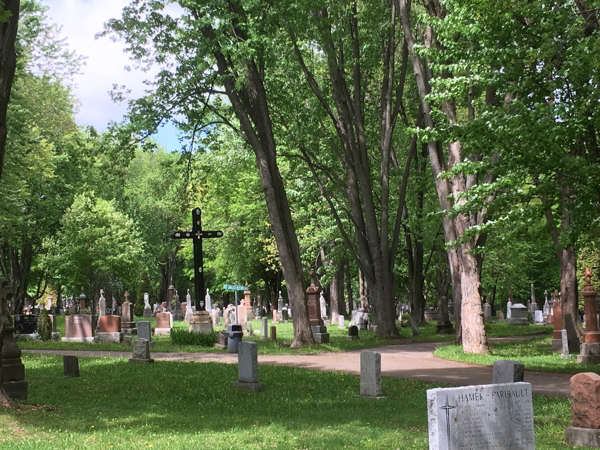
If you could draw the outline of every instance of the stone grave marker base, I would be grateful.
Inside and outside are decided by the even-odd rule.
[[[169,328],[155,328],[154,333],[155,336],[161,336],[170,335],[171,329]]]
[[[135,363],[154,363],[154,359],[132,358],[128,360],[130,361],[128,362]]]
[[[575,427],[569,427],[565,429],[565,440],[568,445],[586,447],[596,448],[600,448],[600,429],[595,429]]]
[[[327,330],[326,326],[311,326],[312,333],[315,340],[318,344],[325,344],[330,342],[330,336],[328,332],[327,334]]]
[[[249,390],[256,392],[259,392],[264,390],[264,383],[258,382],[249,382],[236,381],[232,382],[233,387],[234,386],[242,389]]]
[[[212,334],[213,330],[212,320],[208,312],[204,311],[197,311],[192,313],[192,317],[190,318],[188,327],[188,331],[192,333],[203,334]]]
[[[99,332],[98,331],[97,336],[99,342],[114,342],[118,343],[122,341],[123,339],[123,333],[119,332]]]
[[[95,337],[65,337],[61,339],[64,342],[94,342]]]
[[[581,346],[581,350],[580,354],[577,358],[577,363],[587,363],[600,364],[600,343],[582,343]]]

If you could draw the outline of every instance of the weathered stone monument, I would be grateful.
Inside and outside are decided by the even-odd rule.
[[[100,288],[100,296],[98,304],[98,315],[101,317],[106,315],[106,300],[104,296],[104,290]]]
[[[580,373],[570,378],[570,394],[572,405],[572,427],[565,428],[565,440],[567,444],[575,446],[582,446],[594,448],[600,448],[600,375],[593,373]]]
[[[122,332],[126,335],[132,335],[136,334],[136,324],[134,320],[134,307],[133,303],[129,302],[129,294],[127,290],[124,294],[125,300],[122,305],[121,318],[121,322]]]
[[[64,376],[75,377],[80,377],[80,370],[79,361],[76,356],[63,356],[63,366]]]
[[[510,298],[509,299],[506,306],[507,306],[506,320],[511,319],[512,315],[511,314],[512,302]]]
[[[268,319],[267,317],[263,317],[261,320],[261,340],[267,340],[268,338]]]
[[[524,382],[524,364],[518,361],[506,360],[498,360],[493,363],[493,367],[492,384],[500,384],[520,382]]]
[[[123,334],[121,331],[121,317],[113,315],[105,315],[98,318],[98,330],[97,337],[99,342],[121,342],[123,338]]]
[[[192,300],[189,288],[187,291],[186,300],[186,311],[184,320],[189,323],[191,319],[193,311],[192,308]]]
[[[454,388],[443,388],[427,390],[429,450],[449,450],[466,449],[489,450],[509,449],[520,450],[535,450],[535,439],[533,417],[531,384],[522,382],[516,383],[479,385]]]
[[[553,320],[552,347],[552,352],[558,352],[562,350],[562,340],[561,331],[564,327],[560,294],[555,290],[552,294],[552,314]]]
[[[155,361],[150,358],[150,349],[149,342],[144,339],[138,338],[133,342],[132,357],[128,362],[137,363],[152,363]]]
[[[155,334],[156,336],[163,335],[170,335],[171,330],[173,326],[173,315],[169,312],[162,313],[157,313],[156,318],[156,323]]]
[[[600,363],[600,331],[598,331],[598,324],[597,305],[596,301],[597,293],[593,287],[591,281],[592,273],[590,269],[586,268],[584,272],[585,280],[585,284],[583,293],[584,297],[585,313],[585,323],[584,340],[581,345],[580,354],[577,358],[578,363]]]
[[[65,332],[66,336],[62,338],[62,341],[71,342],[94,342],[92,320],[92,316],[88,314],[77,314],[73,315],[65,316]]]
[[[3,323],[4,331],[4,342],[1,355],[2,361],[2,375],[3,387],[7,395],[12,399],[22,399],[26,400],[28,396],[28,384],[25,380],[25,369],[21,359],[21,351],[16,342],[13,336],[15,329],[10,318],[8,311],[8,300],[12,295],[12,291],[9,284],[6,279],[0,277],[0,319]]]
[[[152,308],[149,301],[149,295],[146,291],[144,294],[144,309],[143,316],[146,317],[152,317]]]
[[[564,328],[565,329],[561,330],[561,342],[564,349],[564,335],[563,331],[566,331],[567,340],[569,353],[576,354],[580,353],[580,342],[575,329],[575,323],[570,312],[563,314],[563,320]]]
[[[264,388],[264,384],[259,382],[259,368],[257,360],[257,344],[254,342],[241,342],[238,346],[238,381],[234,381],[233,385],[240,388],[255,391],[262,391]]]
[[[137,323],[137,333],[138,339],[144,339],[148,341],[150,348],[156,343],[152,341],[152,333],[151,322],[147,321],[141,321]]]
[[[490,304],[486,301],[483,306],[484,318],[484,323],[491,323],[492,313],[492,308]]]
[[[313,268],[311,272],[311,284],[306,290],[308,309],[309,320],[314,339],[318,343],[322,344],[330,342],[330,337],[326,327],[324,325],[321,312],[319,299],[320,287],[317,286],[318,282],[316,276],[316,272]]]
[[[508,323],[512,325],[523,325],[521,326],[529,325],[529,322],[527,318],[527,307],[520,303],[512,304],[510,309],[511,313],[511,317],[508,319]]]
[[[382,398],[381,381],[381,353],[370,351],[362,351],[360,354],[360,397],[378,398]]]

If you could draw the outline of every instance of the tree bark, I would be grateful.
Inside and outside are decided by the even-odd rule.
[[[11,17],[5,22],[0,22],[0,180],[2,176],[7,133],[7,109],[10,97],[16,65],[15,43],[17,34],[20,6],[20,0],[4,0],[4,9],[11,12]]]
[[[8,408],[14,408],[16,405],[6,393],[3,387],[3,366],[2,353],[7,323],[5,321],[9,321],[8,310],[8,298],[5,288],[8,284],[4,278],[0,277],[0,406]]]
[[[453,283],[453,296],[456,288],[455,279],[460,278],[461,306],[460,312],[463,348],[466,353],[488,353],[483,320],[483,312],[480,299],[477,261],[470,253],[474,246],[473,242],[460,245],[456,250],[457,265],[452,254],[450,260]],[[426,98],[430,91],[430,82],[431,76],[425,62],[413,51],[414,45],[410,23],[410,10],[406,0],[394,0],[397,4],[415,75],[418,93],[424,117],[424,126],[435,130],[435,126],[431,113],[433,108]],[[427,144],[441,210],[447,213],[452,207],[449,197],[458,198],[460,194],[466,191],[467,185],[465,175],[459,174],[450,179],[439,176],[447,170],[443,152],[437,142],[431,141]],[[462,237],[469,226],[469,218],[461,214],[451,220],[446,214],[443,219],[445,242],[453,242]],[[448,146],[448,167],[462,161],[460,142],[450,142]],[[456,108],[454,103],[446,100],[442,102],[441,109],[451,123],[456,123]],[[426,2],[425,6],[431,16],[440,19],[446,14],[438,2]],[[434,30],[428,27],[425,39],[426,47],[436,46]]]
[[[245,60],[243,69],[244,78],[236,79],[232,60],[227,55],[229,50],[223,49],[211,26],[207,26],[202,29],[203,36],[214,44],[213,54],[228,97],[238,119],[246,141],[254,151],[273,232],[276,242],[284,277],[287,283],[288,296],[294,313],[292,318],[294,331],[293,348],[315,344],[310,325],[304,286],[304,277],[299,246],[284,185],[277,165],[276,144],[262,75],[254,60]],[[233,22],[233,37],[240,43],[249,41],[247,34],[239,24],[245,22],[245,12],[239,3],[228,1],[228,7],[231,13],[237,15],[240,19]],[[201,20],[198,14],[197,19]]]
[[[350,263],[348,260],[348,263],[346,267],[346,279],[348,304],[348,308],[349,320],[352,320],[352,314],[354,307],[353,296],[352,281],[350,269]]]

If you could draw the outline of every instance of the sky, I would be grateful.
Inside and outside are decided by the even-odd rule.
[[[125,85],[132,91],[130,95],[134,98],[141,96],[144,90],[143,80],[148,78],[151,74],[133,70],[127,71],[124,66],[133,65],[128,56],[123,50],[125,45],[121,42],[114,42],[108,37],[95,39],[96,33],[103,31],[103,24],[110,19],[120,17],[122,8],[131,2],[127,0],[42,0],[42,4],[49,7],[47,13],[48,21],[62,26],[61,37],[66,37],[70,48],[79,54],[87,57],[86,64],[81,70],[82,74],[76,76],[74,94],[80,103],[76,119],[79,125],[92,125],[99,131],[104,131],[110,121],[120,122],[127,110],[127,103],[115,103],[111,100],[109,92],[114,84]],[[177,151],[181,148],[177,138],[177,129],[170,125],[161,128],[155,139],[169,151]]]

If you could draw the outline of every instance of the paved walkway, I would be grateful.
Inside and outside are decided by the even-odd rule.
[[[492,367],[443,360],[433,356],[433,352],[438,343],[414,343],[403,345],[394,345],[368,349],[381,353],[382,369],[382,376],[411,379],[425,382],[461,386],[492,383]],[[355,351],[309,355],[258,355],[259,364],[290,366],[325,371],[338,371],[360,374],[360,349]],[[562,397],[568,397],[570,374],[562,374],[545,372],[525,371],[525,381],[531,383],[534,394]],[[224,353],[175,353],[151,352],[154,360],[204,362],[237,363],[237,355]],[[23,350],[24,353],[32,353],[79,356],[84,357],[102,357],[131,358],[131,352],[102,351],[36,350]]]

